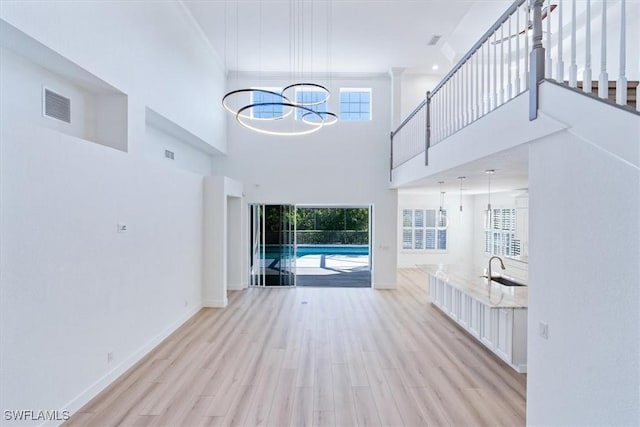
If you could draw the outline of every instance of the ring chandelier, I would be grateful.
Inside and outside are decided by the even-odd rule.
[[[294,83],[283,88],[281,92],[277,92],[265,89],[251,88],[238,89],[229,92],[222,98],[222,104],[225,110],[235,115],[236,121],[242,126],[250,130],[260,133],[277,136],[299,136],[314,133],[327,126],[337,123],[338,119],[336,114],[325,111],[317,111],[313,108],[327,103],[331,92],[325,87],[319,84],[306,82],[304,83]],[[293,129],[269,129],[266,123],[285,119],[293,115],[296,110],[297,121],[303,126],[297,126]],[[232,106],[232,100],[246,96],[251,98],[256,94],[262,94],[278,100],[271,102],[250,102],[237,107]],[[296,96],[294,91],[306,89],[323,95],[320,99],[309,102],[295,102],[290,99]],[[282,107],[282,114],[272,117],[260,117],[253,114],[257,107]],[[294,92],[291,98],[287,94]]]

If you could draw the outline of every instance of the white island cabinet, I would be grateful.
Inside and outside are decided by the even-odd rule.
[[[462,328],[517,371],[521,373],[526,372],[527,340],[527,327],[526,288],[510,289],[496,283],[489,288],[485,281],[475,274],[453,273],[431,266],[422,267],[429,273],[429,294],[432,304],[448,316]]]

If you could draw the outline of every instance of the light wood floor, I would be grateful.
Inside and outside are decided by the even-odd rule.
[[[391,291],[351,288],[252,289],[229,293],[229,307],[222,309],[203,309],[135,366],[73,416],[65,426],[102,426],[121,425],[144,426],[272,425],[276,426],[335,425],[339,426],[394,425],[516,426],[525,424],[526,375],[516,373],[434,309],[427,301],[425,276],[419,270],[399,270],[399,289]]]

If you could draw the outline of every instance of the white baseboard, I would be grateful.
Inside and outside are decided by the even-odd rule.
[[[181,326],[202,308],[197,306],[180,317],[174,322],[128,357],[75,398],[68,403],[64,408],[72,415],[86,404],[126,371],[138,362],[152,350],[161,342]],[[53,421],[47,421],[40,426],[54,426],[59,425],[59,422]]]
[[[227,306],[228,304],[228,300],[226,296],[222,299],[217,299],[203,300],[202,303],[203,307],[218,308],[223,308]]]
[[[393,290],[397,289],[397,288],[396,284],[383,284],[375,283],[373,284],[372,285],[373,289],[380,290]]]
[[[233,291],[237,291],[242,290],[247,288],[247,285],[243,284],[228,284],[227,286],[227,290]]]

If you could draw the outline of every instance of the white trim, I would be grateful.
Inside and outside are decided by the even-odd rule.
[[[202,305],[203,307],[214,308],[223,308],[227,306],[228,304],[228,300],[226,296],[222,299],[203,300]]]
[[[232,291],[237,291],[244,290],[248,286],[244,284],[228,284],[227,286],[227,290]]]
[[[63,410],[68,410],[72,416],[76,412],[123,374],[146,356],[150,352],[199,311],[203,307],[197,306],[191,310],[182,315],[174,322],[142,346],[136,351],[116,366],[110,371],[94,383],[64,406]],[[60,423],[52,420],[41,424],[41,426],[55,426]]]

